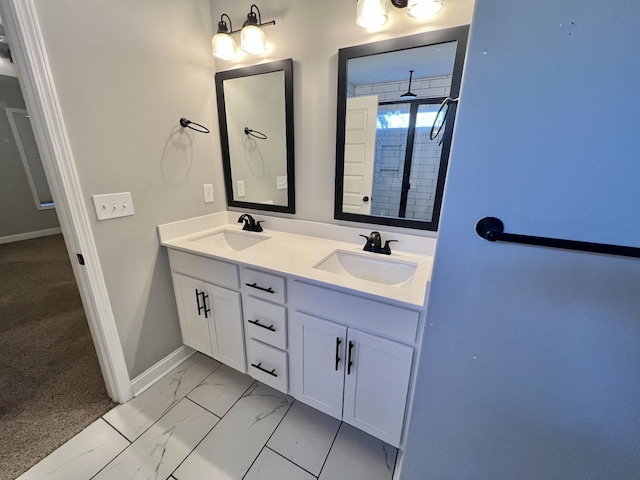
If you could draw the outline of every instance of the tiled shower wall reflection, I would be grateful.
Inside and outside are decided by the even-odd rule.
[[[378,128],[376,134],[376,147],[373,186],[371,200],[371,215],[398,217],[399,208],[406,148],[407,130],[403,128]],[[429,141],[429,127],[418,127],[415,132],[414,147],[410,181],[411,187],[408,196],[405,218],[428,221],[432,219],[435,194],[441,150],[438,141]],[[350,86],[349,91],[355,96],[379,95],[379,102],[403,100],[400,95],[408,90],[408,81],[402,81],[356,86]],[[451,76],[414,79],[411,90],[420,98],[445,97],[450,93]],[[381,105],[377,112],[409,111],[406,105]],[[438,105],[433,107],[437,111]]]

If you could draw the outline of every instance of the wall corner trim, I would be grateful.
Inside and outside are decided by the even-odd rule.
[[[175,368],[190,358],[196,351],[184,345],[183,345],[133,379],[131,385],[135,398],[145,391],[166,375],[171,370]]]

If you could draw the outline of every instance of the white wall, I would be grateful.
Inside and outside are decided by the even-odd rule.
[[[477,221],[486,215],[502,218],[508,232],[635,246],[640,246],[640,201],[638,183],[640,176],[640,98],[637,94],[640,60],[636,46],[640,19],[640,4],[631,1],[587,2],[580,0],[478,0],[464,76],[435,260],[425,336],[403,477],[408,480],[439,479],[638,479],[640,470],[640,260],[501,243],[493,244],[479,238],[473,230]]]
[[[474,0],[448,0],[442,13],[433,20],[425,22],[410,18],[405,11],[390,7],[390,20],[379,32],[371,33],[355,24],[356,0],[263,0],[258,4],[264,21],[275,19],[277,25],[265,27],[269,51],[262,57],[253,57],[241,52],[239,58],[233,61],[214,60],[219,71],[288,58],[294,59],[294,94],[296,193],[296,218],[329,223],[353,224],[335,221],[333,217],[337,91],[338,49],[345,47],[470,23]],[[230,16],[234,29],[241,28],[251,4],[230,0],[211,0],[212,21],[215,26],[224,12]],[[415,234],[434,236],[431,232],[414,231]],[[234,36],[239,45],[239,34]],[[384,227],[390,231],[395,229]]]
[[[216,139],[218,129],[212,114],[214,69],[211,53],[211,14],[208,0],[103,1],[99,0],[71,0],[63,2],[35,0],[36,9],[87,207],[130,375],[136,376],[182,344],[166,251],[157,244],[156,225],[217,211],[225,208],[220,153]],[[134,216],[97,222],[90,195],[130,190],[136,212]],[[178,119],[183,116],[209,127],[212,135],[200,134],[179,128]],[[216,204],[203,204],[202,183],[214,183]]]
[[[28,178],[5,109],[12,108],[26,110],[25,104],[18,80],[15,76],[8,76],[0,74],[0,238],[59,227],[58,221],[55,210],[38,210],[28,182]]]

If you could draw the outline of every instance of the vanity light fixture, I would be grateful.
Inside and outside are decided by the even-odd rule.
[[[379,28],[387,22],[388,18],[388,0],[363,0],[357,0],[357,16],[356,23],[363,28],[374,30]],[[389,0],[392,5],[397,8],[407,8],[407,13],[412,17],[425,20],[432,17],[439,13],[443,7],[444,0]]]
[[[356,23],[360,26],[367,29],[377,29],[386,23],[388,19],[388,9],[387,0],[357,0],[357,18]]]
[[[444,0],[409,0],[407,13],[414,18],[423,19],[428,19],[433,17],[439,13],[443,9]]]
[[[218,30],[212,39],[212,52],[215,57],[225,60],[233,60],[236,55],[236,44],[234,40],[230,35],[230,27],[232,33],[232,26],[231,21],[228,15],[223,13],[219,22],[218,23]],[[223,17],[227,17],[230,26],[228,27]]]
[[[236,44],[231,35],[240,32],[241,34],[241,49],[246,52],[252,55],[258,55],[264,53],[266,49],[266,37],[261,27],[277,24],[274,20],[262,23],[261,14],[258,7],[253,3],[241,30],[233,30],[229,16],[223,13],[218,24],[218,30],[212,39],[213,55],[220,59],[231,60],[236,57]],[[227,18],[229,25],[225,22],[224,17]]]

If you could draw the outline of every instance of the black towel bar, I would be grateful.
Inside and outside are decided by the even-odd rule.
[[[516,234],[504,233],[504,224],[500,219],[493,217],[485,217],[478,221],[476,225],[476,231],[479,236],[491,242],[500,241],[541,246],[613,255],[640,258],[640,248],[579,241]]]

